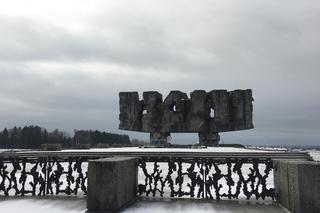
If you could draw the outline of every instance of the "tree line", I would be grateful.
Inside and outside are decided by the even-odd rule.
[[[130,144],[130,140],[128,135],[123,135],[105,132],[101,132],[97,130],[74,130],[74,136],[72,137],[67,133],[63,131],[56,129],[52,131],[48,131],[47,129],[37,126],[30,125],[32,126],[19,127],[15,127],[10,129],[4,128],[0,133],[0,148],[12,149],[16,148],[35,149],[40,149],[42,144],[61,144],[63,148],[72,148],[79,144],[90,144],[91,148],[99,144],[106,144],[111,145],[116,144],[121,146],[122,145]]]

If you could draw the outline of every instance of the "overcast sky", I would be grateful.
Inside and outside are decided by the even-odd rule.
[[[252,89],[254,98],[254,121],[255,129],[221,134],[222,141],[227,143],[264,144],[320,144],[320,4],[320,0],[214,0],[210,1],[166,0],[157,1],[85,0],[9,0],[0,0],[0,128],[27,125],[38,125],[51,129],[58,128],[72,133],[74,129],[96,129],[127,134],[131,137],[148,138],[148,134],[130,132],[118,130],[118,92],[123,91],[139,91],[158,90],[165,97],[170,90],[179,90],[189,93],[196,89]],[[196,134],[173,134],[173,141],[190,143],[196,140]]]

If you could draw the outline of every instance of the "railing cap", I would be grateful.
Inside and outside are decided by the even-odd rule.
[[[137,160],[137,158],[135,157],[127,157],[117,156],[113,156],[115,157],[103,158],[93,160],[89,160],[89,162],[113,162],[126,161]]]

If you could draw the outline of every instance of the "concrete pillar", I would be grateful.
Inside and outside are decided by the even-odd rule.
[[[87,207],[89,213],[108,212],[118,212],[127,206],[135,201],[137,192],[137,159],[130,157],[110,157],[112,158],[107,158],[89,161],[88,172],[88,184]]]
[[[162,133],[163,132],[151,132],[150,135],[150,143],[156,145],[167,145],[167,137],[170,136],[170,133],[166,132]]]
[[[274,160],[274,180],[276,196],[277,200],[285,207],[289,209],[292,213],[309,213],[320,212],[320,162],[309,161],[279,160]]]
[[[220,139],[220,137],[218,133],[210,132],[200,132],[198,133],[199,139],[199,144],[205,146],[218,146]]]

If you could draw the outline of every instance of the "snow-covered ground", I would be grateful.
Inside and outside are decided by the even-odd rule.
[[[229,153],[238,152],[258,152],[260,153],[272,151],[284,152],[288,150],[285,150],[287,149],[271,148],[266,149],[266,147],[251,147],[247,149],[245,148],[223,147],[211,147],[194,149],[186,148],[149,148],[129,147],[124,147],[120,148],[97,148],[81,150],[63,150],[60,152],[116,152],[129,152],[127,151],[134,152],[169,152],[167,153],[174,152],[231,152]],[[311,150],[295,150],[293,151],[298,151],[309,152],[312,157],[317,161],[320,161],[320,150],[316,150],[315,149]],[[0,153],[6,151],[12,151],[12,150],[4,149],[0,149]],[[15,151],[23,151],[21,150],[13,150]],[[29,151],[27,150],[22,150],[25,151]]]
[[[318,150],[308,150],[308,151],[313,159],[316,161],[320,161],[320,151]]]
[[[288,211],[273,202],[237,201],[210,201],[188,200],[179,200],[175,201],[166,201],[162,202],[146,201],[138,202],[123,211],[123,213],[147,213],[151,212],[156,213],[167,213],[171,212],[178,213],[231,213],[237,212],[238,213],[288,213]],[[41,213],[39,212],[48,213],[86,213],[86,200],[82,198],[81,199],[73,198],[11,198],[9,199],[0,197],[0,208],[1,212],[6,212]]]
[[[135,152],[267,152],[264,150],[259,150],[242,148],[226,147],[217,147],[197,148],[149,148],[129,147],[123,147],[119,148],[96,148],[84,150],[62,150],[62,152],[82,152],[86,151],[91,152],[128,152],[126,151]]]
[[[84,213],[86,209],[86,198],[55,198],[51,197],[44,198],[36,197],[38,198],[30,197],[18,198],[16,197],[12,198],[0,197],[0,212],[6,212],[15,213],[19,212],[28,213]]]
[[[156,213],[165,213],[167,212],[182,213],[236,213],[273,213],[287,213],[290,212],[273,202],[237,201],[208,201],[186,200],[177,200],[179,201],[161,202],[139,202],[124,211],[123,213],[147,213],[151,212]]]

